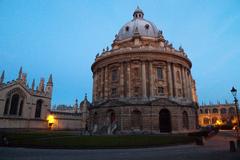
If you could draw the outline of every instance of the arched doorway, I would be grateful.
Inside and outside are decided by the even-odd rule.
[[[131,114],[131,125],[132,129],[137,130],[141,130],[142,128],[142,115],[140,111],[138,110],[134,110]]]
[[[109,123],[112,124],[116,121],[116,116],[114,110],[111,109],[107,111],[107,118]]]
[[[171,122],[171,116],[169,110],[165,109],[162,109],[159,113],[159,126],[160,132],[170,132],[172,131]]]

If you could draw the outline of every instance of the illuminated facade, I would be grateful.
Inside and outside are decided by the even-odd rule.
[[[192,77],[191,72],[192,64],[181,46],[176,50],[171,43],[164,39],[162,31],[157,28],[153,23],[145,19],[143,11],[138,7],[133,14],[133,19],[122,27],[119,32],[115,37],[111,50],[107,47],[101,54],[97,54],[95,61],[92,66],[93,78],[93,106],[90,112],[90,127],[94,133],[106,133],[111,134],[115,132],[153,132],[157,133],[162,132],[170,132],[174,133],[181,132],[188,132],[196,129],[197,119],[197,112],[196,108],[197,100],[195,82]]]
[[[198,110],[199,120],[199,125],[202,126],[207,126],[211,125],[215,126],[228,125],[232,125],[232,126],[237,124],[237,120],[236,109],[234,104],[230,104],[226,103],[227,104],[214,104],[204,105],[200,106]]]

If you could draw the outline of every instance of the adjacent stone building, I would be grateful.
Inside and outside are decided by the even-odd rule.
[[[106,133],[111,134],[115,132],[149,132],[153,133],[168,132],[176,133],[181,132],[187,132],[195,130],[197,125],[197,99],[195,83],[191,75],[191,70],[192,64],[181,46],[176,50],[171,43],[164,39],[163,32],[156,27],[153,23],[145,19],[143,11],[138,7],[133,14],[133,19],[122,27],[119,32],[115,37],[111,50],[107,47],[101,54],[97,54],[95,61],[92,66],[93,78],[93,105],[90,110],[90,117],[89,126],[93,133]]]
[[[41,78],[40,83],[37,87],[35,84],[35,80],[34,79],[30,88],[28,85],[27,78],[27,74],[22,72],[22,68],[21,68],[18,75],[17,79],[10,82],[4,83],[5,72],[3,70],[0,80],[0,129],[48,129],[50,128],[54,130],[85,130],[87,126],[86,123],[88,119],[88,108],[92,106],[87,99],[87,96],[85,96],[84,100],[78,105],[77,99],[74,106],[66,109],[60,108],[55,110],[51,110],[51,101],[52,97],[53,85],[52,75],[51,74],[45,87],[44,78]],[[51,120],[48,118],[51,117]]]
[[[237,125],[237,114],[235,106],[235,104],[226,103],[224,104],[219,103],[215,104],[211,104],[211,103],[209,104],[201,105],[198,110],[199,120],[199,125],[202,126],[207,126],[211,125],[213,126],[218,125],[216,126],[227,125],[232,126]]]
[[[10,82],[4,83],[4,78],[5,74],[3,70],[0,82],[0,128],[46,128],[48,127],[47,118],[51,105],[52,91],[53,87],[52,76],[51,74],[49,78],[45,88],[43,77],[40,81],[40,84],[36,87],[34,79],[32,84],[29,88],[27,80],[27,74],[22,72],[22,67],[20,69],[17,79]]]

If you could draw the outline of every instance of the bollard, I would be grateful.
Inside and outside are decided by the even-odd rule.
[[[236,152],[236,146],[234,141],[229,141],[230,147],[230,152]]]
[[[203,141],[203,137],[197,137],[196,140],[196,144],[199,145],[204,145]]]

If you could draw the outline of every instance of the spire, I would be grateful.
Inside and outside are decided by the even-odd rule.
[[[87,93],[85,93],[85,97],[84,100],[87,100]]]
[[[5,74],[5,71],[3,71],[0,79],[0,84],[3,83]]]
[[[138,5],[133,14],[133,16],[134,19],[140,18],[143,18],[144,14],[143,12],[139,7]]]
[[[52,78],[52,74],[50,74],[47,84],[49,87],[49,85],[53,85]]]
[[[18,76],[18,80],[20,80],[22,75],[22,67],[21,65]]]
[[[41,78],[40,83],[38,89],[40,92],[44,92],[44,78]]]
[[[32,89],[34,92],[35,83],[35,79],[33,79],[32,84]]]
[[[78,111],[78,99],[76,99],[75,102],[74,108],[74,112],[77,113]]]

